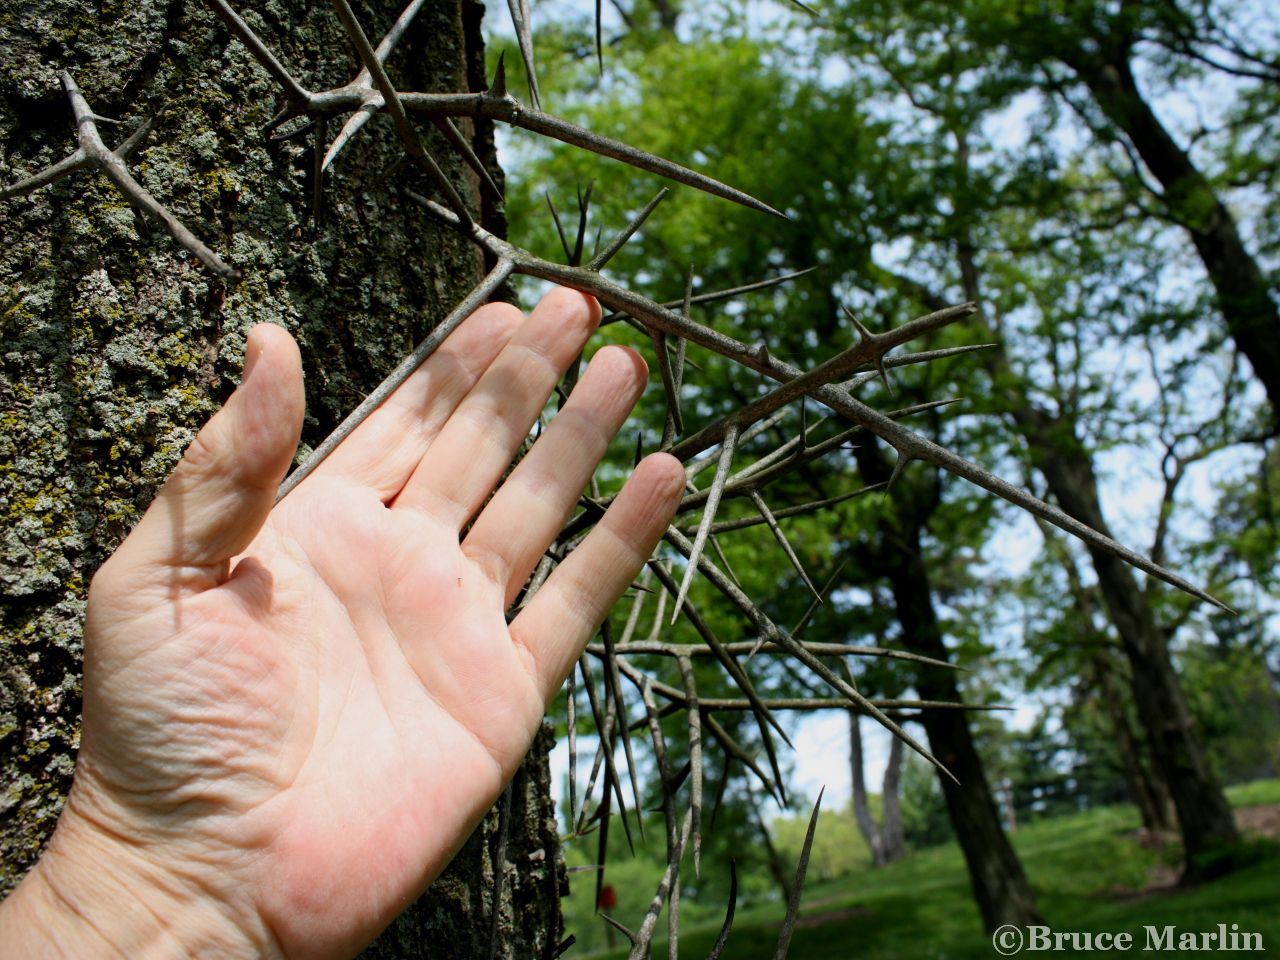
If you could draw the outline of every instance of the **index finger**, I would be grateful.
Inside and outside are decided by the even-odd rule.
[[[509,304],[496,302],[481,307],[459,325],[438,348],[397,390],[344,440],[314,471],[315,475],[344,478],[374,489],[385,502],[399,494],[425,453],[455,409],[497,357],[525,318],[519,309]]]

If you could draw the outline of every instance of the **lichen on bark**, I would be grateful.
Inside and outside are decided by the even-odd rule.
[[[130,161],[135,177],[215,251],[245,272],[238,285],[216,279],[163,231],[142,222],[106,179],[90,168],[27,196],[0,202],[0,388],[0,631],[0,890],[11,888],[34,861],[51,831],[69,786],[78,737],[82,616],[91,573],[127,533],[200,425],[235,388],[246,331],[256,322],[278,323],[293,332],[303,351],[309,401],[303,449],[315,444],[473,284],[482,265],[476,252],[397,195],[411,173],[389,173],[400,154],[394,135],[377,119],[328,174],[320,216],[311,209],[314,139],[271,141],[262,131],[280,103],[277,87],[202,4],[180,0],[134,0],[86,6],[77,0],[21,0],[0,9],[0,184],[10,183],[60,160],[75,149],[70,110],[57,75],[69,69],[97,113],[123,122],[98,128],[112,145],[150,115],[157,126]],[[399,83],[420,90],[480,89],[484,83],[479,3],[451,0],[427,6],[390,61]],[[302,82],[316,89],[346,83],[359,67],[328,4],[275,0],[241,8]],[[477,893],[492,816],[416,916],[398,926],[396,956],[412,956],[403,931],[432,932],[432,957],[473,956],[456,924],[489,927],[484,898]],[[559,932],[559,912],[543,872],[519,866],[507,889],[517,907],[498,957],[522,955]],[[534,751],[520,776],[532,793],[508,847],[512,864],[541,850],[553,878],[562,876],[549,815],[544,752]],[[436,153],[490,229],[501,229],[501,208],[481,201],[473,176],[441,149]],[[371,0],[356,10],[375,34],[400,12],[396,3]],[[487,123],[464,127],[500,183]],[[524,903],[526,877],[543,895]]]

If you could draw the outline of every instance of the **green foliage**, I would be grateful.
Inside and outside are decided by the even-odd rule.
[[[838,810],[821,810],[811,852],[806,885],[832,880],[846,875],[854,871],[869,868],[871,864],[871,855],[865,840],[857,829],[851,806]],[[793,870],[800,856],[808,823],[808,814],[798,813],[776,819],[772,826],[776,846],[787,870]],[[878,815],[877,804],[873,803],[873,811]],[[802,809],[805,804],[796,804]]]
[[[906,755],[904,759],[901,789],[901,799],[904,836],[910,849],[917,850],[932,847],[950,840],[953,834],[944,798],[935,773],[924,760],[914,755]]]
[[[1193,644],[1179,656],[1192,710],[1204,733],[1211,757],[1220,776],[1227,782],[1238,782],[1273,775],[1280,769],[1280,704],[1276,679],[1268,670],[1260,651],[1247,645],[1236,646]]]
[[[1038,822],[1015,833],[1012,840],[1036,891],[1047,924],[1055,931],[1133,932],[1138,943],[1145,942],[1144,925],[1174,925],[1181,931],[1212,931],[1219,922],[1238,923],[1241,930],[1261,932],[1264,945],[1280,942],[1280,920],[1274,910],[1274,893],[1280,881],[1280,855],[1272,845],[1253,844],[1251,864],[1224,878],[1193,889],[1169,888],[1167,861],[1171,853],[1138,843],[1138,819],[1132,807],[1118,806]],[[984,932],[969,903],[970,887],[957,844],[948,843],[884,868],[857,871],[835,881],[809,886],[792,949],[807,960],[844,960],[851,956],[873,960],[900,960],[905,957],[935,957],[950,960],[988,960],[993,954],[990,935]],[[739,912],[727,954],[745,960],[770,958],[782,907],[778,903]],[[688,924],[680,942],[680,956],[698,960],[706,956],[718,928],[718,918],[699,930]],[[1269,780],[1228,791],[1239,806],[1280,802],[1280,780]],[[619,959],[623,952],[590,955]],[[659,943],[654,955],[663,955],[665,946]]]

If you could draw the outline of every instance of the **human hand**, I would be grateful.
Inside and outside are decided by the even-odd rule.
[[[0,941],[56,956],[349,956],[369,941],[439,873],[494,801],[523,757],[546,708],[589,637],[650,554],[678,504],[685,476],[677,460],[662,454],[645,459],[595,529],[508,626],[504,614],[565,519],[648,379],[641,357],[620,347],[600,348],[566,405],[498,491],[489,498],[559,379],[599,322],[599,305],[581,294],[558,288],[526,318],[506,304],[485,306],[463,324],[409,381],[277,507],[274,494],[294,454],[304,409],[298,348],[285,331],[264,324],[250,333],[242,386],[201,432],[138,526],[93,580],[86,625],[83,737],[73,789],[49,850],[0,912]]]

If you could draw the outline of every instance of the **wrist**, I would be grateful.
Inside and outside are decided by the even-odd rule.
[[[0,907],[0,941],[19,958],[149,958],[260,957],[279,954],[268,932],[259,925],[245,923],[234,905],[201,880],[198,863],[178,869],[159,863],[144,849],[113,836],[67,810],[45,852],[30,873]]]

